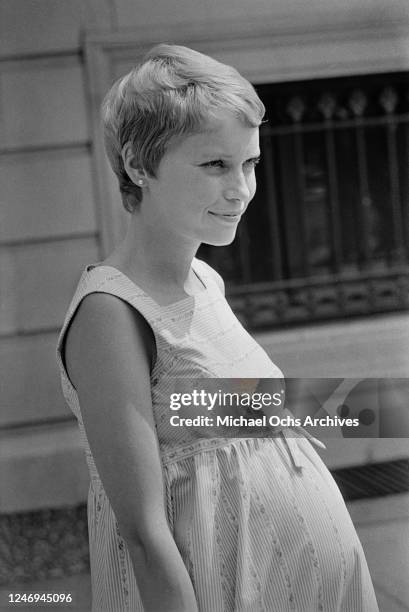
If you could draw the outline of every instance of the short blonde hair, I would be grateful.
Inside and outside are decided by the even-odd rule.
[[[131,213],[142,199],[142,190],[131,181],[124,167],[121,150],[128,141],[132,144],[137,165],[150,175],[154,177],[160,162],[172,139],[176,137],[204,131],[209,120],[220,111],[232,112],[248,127],[260,126],[265,111],[264,106],[251,84],[235,69],[187,47],[161,44],[150,50],[141,63],[122,78],[115,82],[103,101],[102,116],[106,151],[111,165],[118,179],[124,207]]]

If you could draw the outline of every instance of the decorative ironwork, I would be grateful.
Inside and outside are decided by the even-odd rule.
[[[325,120],[329,121],[329,120],[333,119],[335,112],[337,106],[336,99],[331,93],[325,92],[320,98],[317,106],[319,110],[322,114]]]
[[[302,119],[305,112],[305,105],[301,97],[297,96],[291,98],[288,104],[287,108],[287,112],[290,117],[294,123],[299,123]]]
[[[226,277],[229,299],[237,314],[251,327],[273,327],[277,325],[405,309],[409,306],[409,110],[408,75],[403,73],[265,85],[258,88],[267,110],[268,123],[261,127],[262,158],[255,201],[249,208],[235,243],[223,249],[204,248],[201,254]]]
[[[409,492],[409,460],[405,458],[382,463],[377,463],[369,464],[353,468],[341,468],[331,472],[338,485],[342,493],[345,500],[351,501],[368,498],[381,497]]]
[[[353,91],[350,97],[349,102],[349,107],[355,117],[359,118],[363,117],[365,110],[367,106],[367,98],[365,94],[362,90],[358,89]]]
[[[283,324],[323,320],[344,316],[364,315],[370,312],[376,313],[409,308],[409,277],[407,268],[389,270],[382,275],[378,272],[366,276],[357,274],[353,275],[332,276],[290,280],[273,283],[257,284],[232,288],[229,293],[229,302],[243,323],[254,328],[267,328]]]
[[[379,100],[381,106],[388,115],[392,114],[395,112],[398,101],[398,96],[396,90],[392,87],[386,87],[381,93]]]

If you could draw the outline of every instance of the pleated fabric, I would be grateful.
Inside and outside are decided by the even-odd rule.
[[[63,358],[65,334],[83,298],[93,292],[109,293],[129,303],[146,319],[155,334],[157,358],[151,376],[153,409],[162,461],[168,522],[193,584],[200,612],[376,612],[378,608],[364,553],[338,488],[313,446],[320,443],[300,428],[277,430],[276,436],[267,438],[210,438],[203,435],[203,428],[171,427],[169,419],[169,397],[181,379],[196,381],[201,378],[282,378],[282,373],[237,320],[220,291],[216,272],[203,262],[194,258],[192,266],[204,285],[204,291],[167,306],[160,306],[116,268],[97,264],[86,266],[66,315],[57,346],[57,357],[65,399],[77,418],[91,478],[88,501],[88,513],[93,612],[143,612],[142,605],[130,557],[94,462],[83,424],[78,396],[68,377]]]

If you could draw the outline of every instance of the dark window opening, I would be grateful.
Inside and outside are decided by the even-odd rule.
[[[386,74],[263,85],[256,87],[266,107],[266,121],[260,129],[262,158],[257,170],[258,191],[240,226],[236,240],[228,248],[202,246],[199,255],[221,272],[225,279],[230,302],[238,315],[251,327],[256,328],[405,309],[409,306],[409,73]]]

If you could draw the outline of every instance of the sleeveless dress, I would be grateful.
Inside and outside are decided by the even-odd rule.
[[[127,302],[143,316],[152,328],[156,340],[157,358],[151,376],[153,410],[162,463],[169,526],[192,581],[200,612],[376,612],[378,608],[365,557],[342,497],[332,477],[313,447],[318,441],[302,429],[298,432],[283,428],[270,438],[216,438],[201,436],[199,430],[169,426],[169,398],[176,378],[282,378],[282,372],[243,328],[229,307],[216,280],[217,273],[201,260],[193,259],[192,268],[204,285],[204,291],[167,306],[160,306],[116,268],[98,264],[87,266],[82,275],[66,316],[57,344],[57,356],[65,399],[77,419],[91,477],[88,502],[88,513],[93,612],[143,611],[130,557],[94,462],[84,428],[78,396],[68,377],[63,356],[65,333],[82,299],[92,292],[110,293]]]

